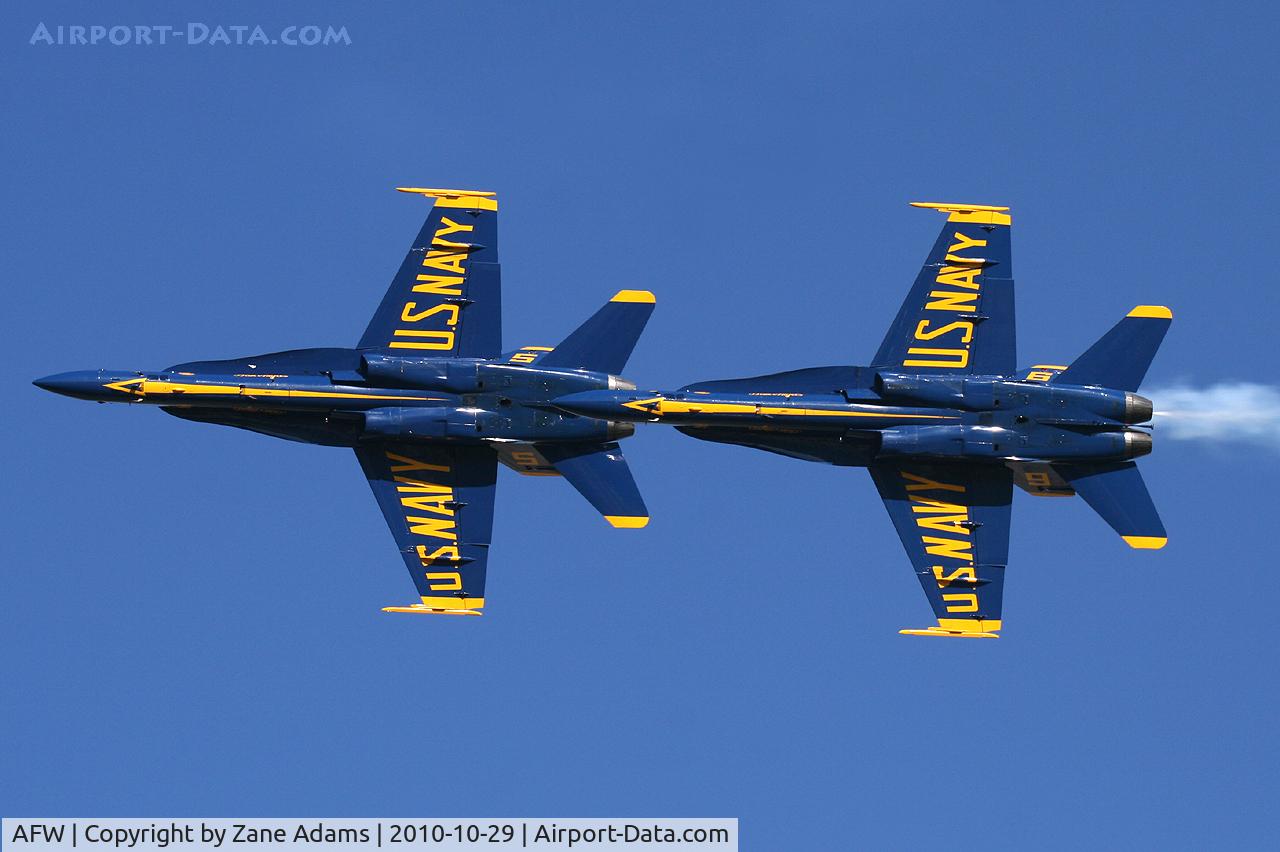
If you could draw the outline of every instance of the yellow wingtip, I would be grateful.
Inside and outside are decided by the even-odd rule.
[[[412,187],[396,187],[397,191],[422,195],[434,199],[434,206],[442,207],[474,209],[495,211],[499,208],[496,193],[487,191]]]
[[[1000,206],[954,203],[914,202],[909,202],[911,206],[920,208],[935,209],[946,212],[962,212],[983,211],[1006,212],[1011,209],[1006,206]]]
[[[938,625],[922,629],[903,629],[898,632],[903,635],[934,636],[944,636],[968,638],[999,638],[998,632],[1002,626],[1002,621],[997,619],[969,619],[947,618],[939,620]]]
[[[1139,549],[1162,549],[1167,543],[1167,537],[1149,536],[1122,536],[1123,540],[1132,548]]]
[[[652,304],[656,303],[656,297],[652,292],[645,290],[621,290],[611,298],[610,302],[643,303],[647,303]]]
[[[616,528],[643,528],[649,523],[650,519],[648,516],[604,516],[605,520],[611,525]]]
[[[902,635],[951,637],[966,638],[999,638],[998,633],[988,632],[956,631],[950,631],[935,627],[920,629],[902,629],[897,632]]]
[[[468,196],[489,197],[495,197],[497,193],[489,191],[412,187],[396,187],[397,192],[414,193],[435,197],[464,197]]]
[[[462,615],[481,616],[482,611],[466,609],[443,609],[428,607],[420,603],[406,606],[391,606],[383,607],[381,611],[387,613],[436,614],[447,615]]]
[[[1131,317],[1160,318],[1167,319],[1172,319],[1172,313],[1169,307],[1154,305],[1139,305],[1132,309],[1126,316]]]
[[[948,222],[1005,225],[1011,225],[1011,217],[1007,212],[1010,208],[1006,206],[955,203],[909,202],[912,207],[938,210],[949,214]]]

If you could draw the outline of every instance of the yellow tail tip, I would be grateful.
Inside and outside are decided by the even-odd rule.
[[[1139,549],[1162,549],[1167,543],[1167,537],[1149,536],[1122,536],[1123,540],[1132,548]]]
[[[604,516],[605,520],[612,526],[616,528],[643,528],[649,523],[650,519],[648,516]]]
[[[1167,319],[1172,319],[1173,316],[1171,310],[1167,306],[1147,305],[1140,305],[1132,309],[1126,316],[1131,317],[1158,318]]]
[[[652,292],[644,290],[621,290],[611,298],[610,302],[648,303],[652,304],[656,303],[656,297]]]

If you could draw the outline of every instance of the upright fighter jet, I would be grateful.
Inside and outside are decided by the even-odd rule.
[[[487,192],[400,188],[433,199],[432,209],[356,348],[305,349],[227,360],[182,363],[160,371],[94,370],[53,375],[34,381],[37,386],[63,395],[100,402],[151,403],[182,419],[227,425],[293,441],[353,448],[418,590],[421,603],[383,608],[388,612],[478,614],[482,613],[498,461],[529,475],[563,475],[614,527],[643,528],[649,517],[616,440],[633,434],[633,424],[572,416],[550,405],[550,400],[576,392],[635,388],[619,376],[655,305],[648,291],[624,290],[556,347],[529,346],[502,355],[496,197]]]
[[[1081,496],[1132,548],[1159,549],[1167,535],[1133,459],[1152,451],[1152,435],[1137,426],[1151,420],[1152,402],[1135,394],[1170,324],[1172,313],[1164,306],[1138,306],[1072,364],[1016,368],[1009,208],[982,205],[914,203],[948,213],[948,219],[870,366],[820,367],[744,379],[702,382],[672,392],[582,391],[554,401],[563,410],[591,417],[671,424],[695,438],[756,448],[805,460],[868,468],[939,623],[903,634],[995,638],[1000,628],[1013,484],[1036,496]]]

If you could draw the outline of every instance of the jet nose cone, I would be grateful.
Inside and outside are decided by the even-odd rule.
[[[75,371],[50,375],[36,380],[32,384],[42,389],[64,395],[82,397],[89,391],[100,389],[99,375],[98,371]]]
[[[140,380],[135,373],[128,373],[116,371],[97,370],[95,371],[75,371],[51,375],[35,380],[34,385],[48,391],[75,398],[98,401],[132,401],[136,395],[131,392],[129,384],[137,384]]]

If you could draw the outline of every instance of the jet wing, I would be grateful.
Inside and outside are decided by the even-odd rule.
[[[1007,561],[1013,474],[1004,466],[874,462],[869,470],[938,620],[937,626],[919,630],[901,630],[904,634],[995,637],[1000,629],[1004,574]]]
[[[1014,297],[1010,242],[1011,218],[1004,207],[916,203],[912,206],[939,209],[949,217],[871,364],[878,368],[909,373],[1010,375],[1016,368],[1015,353]]]
[[[408,251],[387,292],[359,342],[357,347],[387,349],[399,355],[493,358],[501,353],[500,271],[497,242],[497,200],[489,193],[454,190],[399,188],[433,198],[433,206],[419,234]]]
[[[484,590],[494,508],[497,456],[490,447],[446,446],[406,442],[387,442],[356,448],[356,455],[421,597],[421,604],[383,608],[388,612],[428,612],[479,615],[484,603]]]

